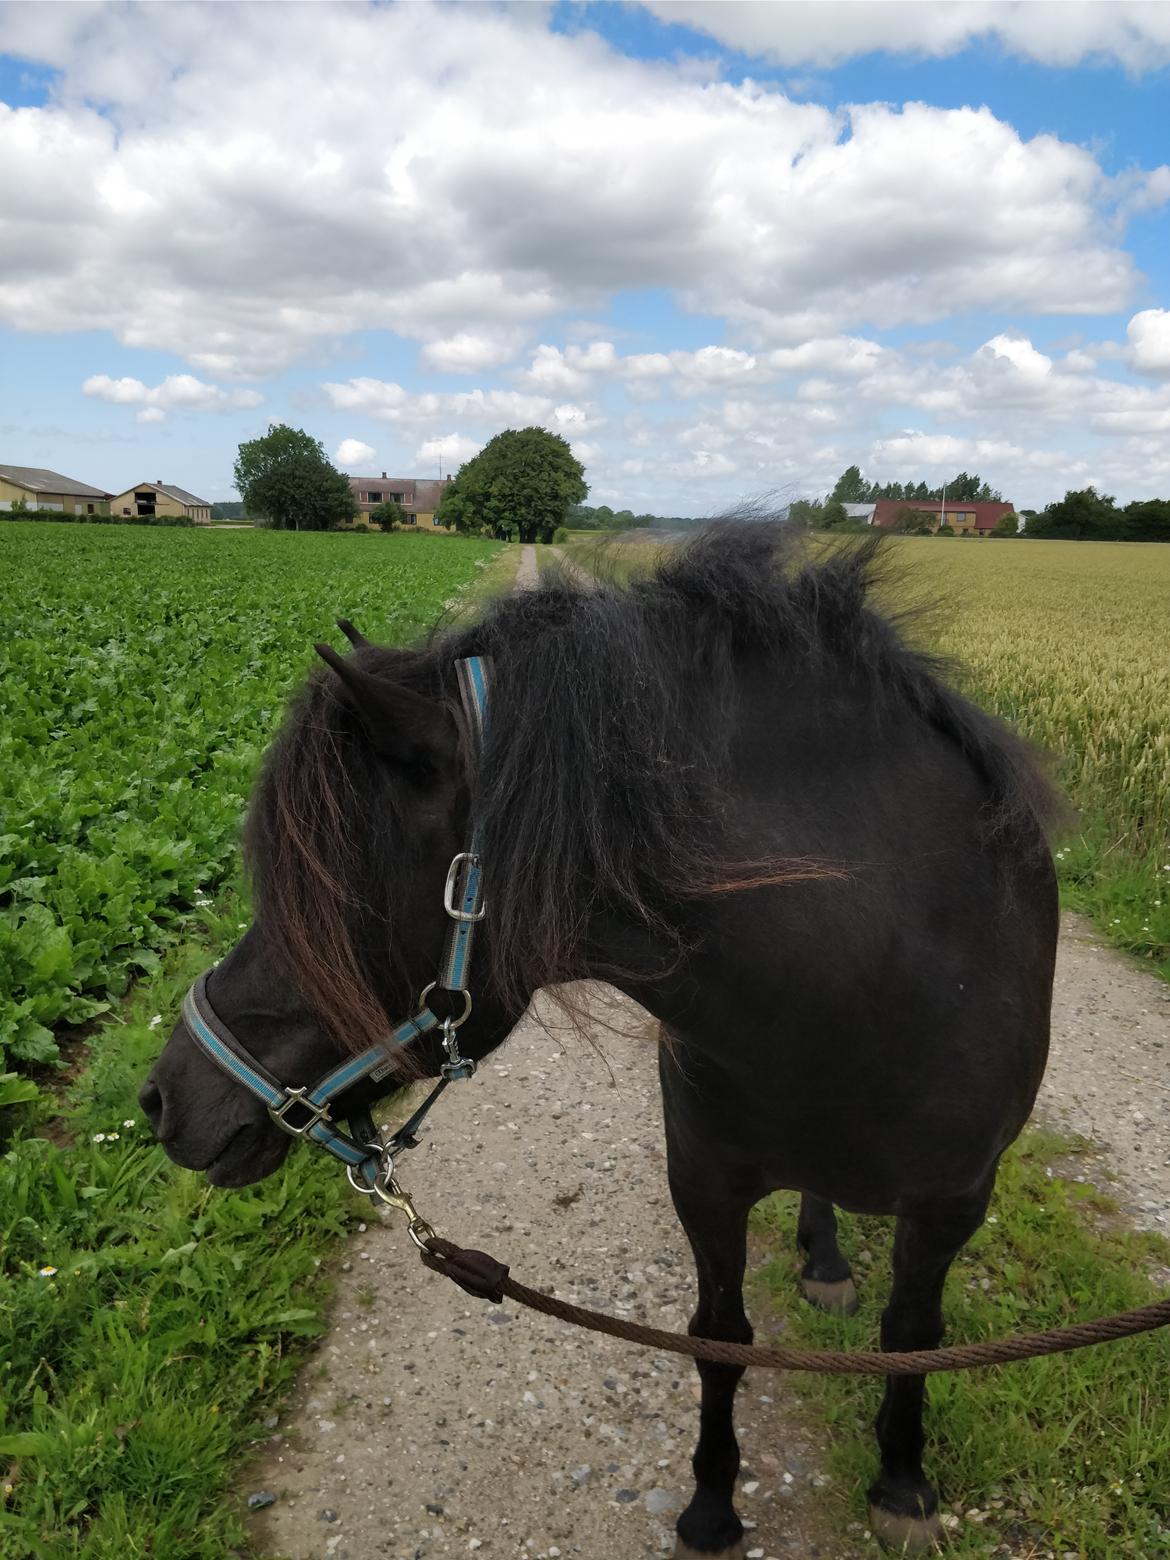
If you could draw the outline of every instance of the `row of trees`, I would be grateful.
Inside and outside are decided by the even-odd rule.
[[[924,481],[903,483],[893,482],[882,484],[866,481],[857,465],[852,465],[844,471],[823,503],[870,503],[880,500],[905,500],[939,502],[945,497],[948,503],[1002,501],[1001,494],[978,476],[962,472],[944,484],[931,488]]]
[[[574,505],[579,505],[587,493],[583,468],[564,439],[537,427],[499,433],[444,486],[437,519],[463,533],[516,536],[523,542],[550,541]],[[326,530],[348,524],[358,510],[349,480],[329,461],[321,442],[302,430],[276,424],[263,437],[240,444],[233,474],[242,512],[263,518],[273,529]],[[386,500],[364,517],[386,531],[402,524],[405,513],[395,500]]]
[[[1069,492],[1040,511],[1027,509],[1007,514],[998,522],[992,534],[1002,537],[1019,536],[1076,540],[1153,541],[1170,542],[1170,500],[1136,500],[1121,508],[1113,498],[1090,487]],[[849,516],[845,504],[869,504],[881,499],[902,500],[906,506],[896,517],[894,529],[908,535],[931,531],[931,522],[914,503],[939,503],[945,498],[948,508],[974,502],[1002,502],[1001,495],[977,474],[962,472],[944,484],[931,488],[925,483],[867,483],[855,464],[842,473],[830,494],[818,499],[794,501],[788,508],[789,521],[818,530],[865,531],[866,521]],[[945,525],[938,534],[954,534]]]
[[[1042,512],[1028,512],[1025,532],[1026,536],[1056,539],[1151,542],[1170,542],[1170,499],[1136,500],[1123,507],[1118,506],[1114,497],[1098,494],[1092,486],[1084,489],[1068,491],[1062,500],[1049,505]]]

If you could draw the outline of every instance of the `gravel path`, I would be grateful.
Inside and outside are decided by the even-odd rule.
[[[1092,1179],[1104,1181],[1140,1227],[1167,1232],[1170,1208],[1170,986],[1143,972],[1105,945],[1083,917],[1064,916],[1054,996],[1052,1052],[1038,1104],[1040,1118],[1090,1139],[1101,1154]]]
[[[280,1499],[254,1519],[259,1552],[296,1560],[420,1560],[478,1552],[488,1557],[582,1557],[607,1560],[670,1554],[674,1513],[690,1489],[689,1461],[697,1426],[697,1387],[691,1365],[473,1300],[421,1267],[396,1216],[374,1217],[353,1244],[339,1280],[332,1325],[276,1432],[246,1475],[245,1491],[271,1490]],[[510,1261],[521,1279],[602,1309],[681,1329],[693,1302],[690,1257],[668,1201],[652,1035],[642,1014],[606,988],[596,988],[601,1057],[543,1000],[473,1083],[450,1090],[423,1145],[403,1168],[403,1180],[441,1231]],[[1162,1058],[1170,1037],[1170,990],[1101,946],[1083,921],[1066,921],[1059,964],[1052,1066],[1043,1096],[1044,1117],[1107,1144],[1117,1190],[1142,1222],[1160,1228],[1170,1212],[1170,1095]],[[752,1557],[818,1556],[849,1560],[873,1550],[827,1542],[822,1528],[820,1447],[802,1419],[798,1386],[752,1371],[741,1388],[737,1416],[745,1465],[740,1503]],[[760,1342],[780,1335],[774,1321],[758,1329]]]
[[[539,582],[539,572],[536,555],[536,551],[534,545],[524,545],[514,583],[514,589],[527,589],[536,587]]]

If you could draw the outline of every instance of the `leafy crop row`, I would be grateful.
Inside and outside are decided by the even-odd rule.
[[[436,541],[425,547],[383,537],[376,546],[332,536],[259,532],[131,531],[103,526],[63,527],[14,523],[0,531],[0,678],[7,714],[0,732],[0,1067],[50,1062],[56,1055],[53,1030],[84,1022],[108,1006],[137,971],[155,971],[159,955],[225,874],[234,855],[245,796],[289,690],[307,673],[313,641],[329,635],[337,615],[353,617],[370,636],[397,643],[422,633],[494,550],[493,544]]]

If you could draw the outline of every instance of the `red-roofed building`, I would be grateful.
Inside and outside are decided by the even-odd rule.
[[[958,534],[972,534],[981,535],[991,533],[1003,516],[1015,512],[1013,505],[1002,501],[984,502],[949,500],[945,504],[945,523]],[[874,513],[869,524],[892,530],[907,510],[919,513],[929,522],[931,531],[937,531],[944,518],[944,505],[942,501],[917,500],[878,500],[874,507]]]

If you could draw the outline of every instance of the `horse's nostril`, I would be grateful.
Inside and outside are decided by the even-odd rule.
[[[138,1096],[139,1104],[157,1136],[163,1109],[163,1098],[160,1090],[153,1080],[148,1079],[141,1088]]]

